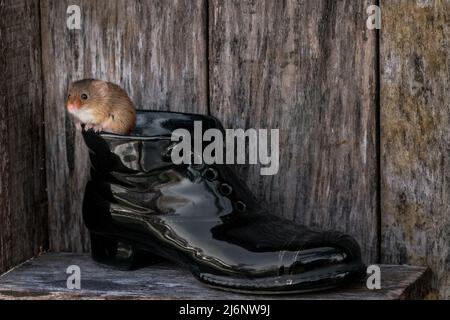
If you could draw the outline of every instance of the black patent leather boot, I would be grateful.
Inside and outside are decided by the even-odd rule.
[[[84,221],[91,233],[92,256],[97,261],[125,269],[133,268],[140,253],[145,252],[155,261],[162,258],[184,265],[202,282],[212,286],[233,291],[269,294],[312,291],[334,287],[342,283],[363,276],[364,269],[358,244],[350,236],[334,231],[317,232],[267,212],[255,199],[247,188],[226,165],[176,165],[172,163],[170,153],[172,146],[171,136],[174,129],[183,128],[193,132],[194,121],[202,121],[203,130],[210,128],[223,128],[215,118],[200,115],[164,112],[139,111],[137,125],[132,135],[124,136],[84,131],[83,136],[89,149],[92,167],[90,180],[86,188],[83,206]]]

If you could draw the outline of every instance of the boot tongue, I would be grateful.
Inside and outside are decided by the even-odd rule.
[[[137,110],[137,116],[136,127],[132,133],[132,135],[145,137],[160,136],[170,136],[175,129],[185,129],[191,132],[194,132],[194,121],[202,121],[202,130],[204,131],[210,128],[222,128],[214,118],[205,115],[170,112],[149,111],[141,110]]]

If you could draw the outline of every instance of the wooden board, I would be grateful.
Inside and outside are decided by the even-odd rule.
[[[381,290],[368,290],[364,281],[359,282],[340,288],[317,293],[311,293],[299,295],[266,296],[246,295],[232,293],[209,288],[200,283],[186,270],[171,264],[163,263],[133,271],[118,271],[93,262],[89,256],[85,254],[50,253],[27,262],[11,272],[0,277],[0,299],[173,299],[218,299],[227,300],[280,299],[344,299],[353,300],[364,299],[368,300],[381,299],[391,300],[396,299],[419,299],[425,296],[428,291],[428,273],[423,267],[381,265]],[[73,290],[67,289],[67,278],[66,269],[71,265],[76,265],[80,267],[81,273],[81,290]]]
[[[3,272],[38,253],[41,247],[45,249],[47,245],[47,208],[45,186],[45,164],[43,111],[42,107],[40,34],[38,13],[39,9],[37,0],[0,1],[0,68],[1,72],[0,85],[0,272]]]
[[[383,23],[381,31],[381,85],[382,165],[382,261],[386,263],[405,263],[430,266],[434,272],[433,285],[437,297],[450,298],[450,98],[450,1],[382,1]]]
[[[372,262],[378,258],[377,213],[376,98],[376,33],[366,29],[366,7],[374,1],[314,1],[227,1],[211,0],[209,11],[211,113],[224,121],[225,127],[280,129],[280,172],[273,176],[259,176],[259,166],[248,166],[239,172],[259,197],[266,200],[271,211],[301,223],[316,227],[341,230],[355,236],[361,245],[365,260]]]
[[[72,80],[90,77],[100,78],[120,84],[127,90],[138,108],[207,113],[207,80],[205,32],[206,28],[204,3],[200,0],[163,1],[98,0],[94,1],[42,0],[41,5],[45,109],[47,152],[47,178],[48,182],[50,246],[53,250],[78,252],[88,250],[88,237],[81,218],[81,205],[89,167],[87,152],[80,134],[75,132],[74,127],[67,115],[64,106],[67,87]],[[66,8],[75,2],[81,5],[81,30],[67,30],[66,25]]]

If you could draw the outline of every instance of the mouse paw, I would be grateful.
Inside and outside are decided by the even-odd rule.
[[[102,126],[98,126],[100,125],[96,126],[92,126],[94,127],[92,128],[94,132],[98,133],[103,131],[103,130]]]
[[[84,130],[88,131],[89,130],[94,129],[94,125],[92,124],[85,124],[84,129]]]
[[[80,122],[75,122],[75,127],[77,131],[82,131],[83,129],[82,123]]]

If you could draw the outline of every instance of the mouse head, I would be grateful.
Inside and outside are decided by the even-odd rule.
[[[69,87],[66,106],[67,110],[71,113],[75,113],[83,109],[94,108],[101,105],[107,96],[106,92],[108,88],[107,83],[103,81],[94,79],[84,79],[71,83]]]

